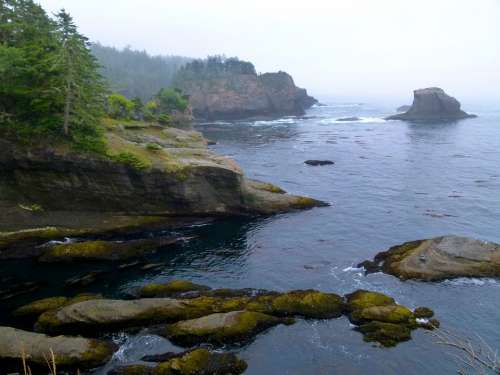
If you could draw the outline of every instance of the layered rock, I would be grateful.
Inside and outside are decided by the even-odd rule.
[[[407,111],[391,116],[386,119],[391,120],[425,121],[442,121],[457,120],[466,118],[477,117],[474,115],[468,114],[462,110],[460,102],[456,99],[448,95],[440,88],[433,87],[433,88],[418,89],[414,91],[414,98],[412,106]]]
[[[292,77],[284,72],[257,74],[252,64],[234,59],[225,60],[214,58],[207,61],[195,61],[187,65],[178,72],[175,81],[175,85],[188,95],[195,117],[201,119],[233,119],[262,116],[302,115],[307,108],[318,102],[308,94],[306,90],[296,87]]]
[[[431,239],[414,241],[395,246],[384,252],[377,254],[373,261],[366,261],[360,264],[369,272],[381,271],[398,277],[403,280],[410,279],[417,279],[427,281],[435,281],[459,277],[492,277],[500,275],[500,245],[490,242],[455,236],[444,236]]]
[[[23,356],[29,366],[42,366],[46,368],[47,362],[52,356],[52,352],[56,360],[56,365],[58,369],[70,368],[78,368],[82,370],[93,368],[103,365],[109,360],[114,352],[117,348],[111,343],[103,341],[76,337],[61,336],[51,337],[42,334],[25,331],[9,327],[0,327],[0,366],[3,370],[15,365],[19,369]]]
[[[65,148],[46,145],[35,148],[24,147],[5,140],[0,140],[0,208],[4,214],[0,220],[0,258],[12,258],[26,256],[39,256],[42,249],[38,245],[50,239],[85,235],[140,225],[146,226],[161,221],[161,217],[184,216],[243,215],[268,214],[317,206],[324,204],[313,199],[289,195],[273,185],[247,179],[237,164],[228,158],[213,154],[207,148],[207,142],[198,132],[141,124],[132,127],[116,124],[107,128],[108,155],[104,156],[76,153]],[[22,253],[17,251],[16,247],[22,241],[29,250]]]

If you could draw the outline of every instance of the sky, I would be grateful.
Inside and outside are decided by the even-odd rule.
[[[120,47],[128,45],[135,49],[145,50],[152,54],[170,54],[197,57],[218,54],[224,54],[253,62],[258,72],[285,70],[292,75],[297,85],[304,87],[314,96],[359,101],[373,99],[388,99],[404,103],[411,102],[412,92],[416,88],[439,86],[462,101],[479,102],[500,102],[500,0],[251,0],[37,0],[50,14],[63,7],[71,13],[83,34],[105,45]]]

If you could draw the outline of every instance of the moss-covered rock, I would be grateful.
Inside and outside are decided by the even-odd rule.
[[[431,309],[427,307],[419,307],[414,310],[414,316],[417,318],[432,318],[434,315],[434,311]]]
[[[300,316],[313,319],[320,319],[335,318],[341,316],[343,308],[343,301],[341,297],[332,293],[326,293],[313,290],[299,290],[275,295],[268,295],[258,296],[254,298],[247,304],[246,309],[251,311],[255,311],[277,316]]]
[[[147,298],[158,297],[169,297],[178,296],[183,294],[187,292],[198,292],[207,291],[211,289],[206,286],[194,283],[190,281],[184,280],[173,280],[169,282],[164,284],[148,284],[140,288],[137,293],[139,297]]]
[[[414,317],[412,312],[406,307],[399,305],[387,305],[383,306],[373,306],[353,311],[350,315],[351,322],[358,324],[362,322],[373,321],[377,321],[389,323],[402,324],[408,324]]]
[[[107,362],[117,348],[114,344],[105,341],[95,340],[78,337],[59,336],[55,337],[50,337],[42,334],[25,331],[8,327],[0,327],[0,368],[2,363],[9,363],[16,362],[20,367],[23,354],[29,364],[46,366],[46,359],[51,357],[51,351],[53,352],[57,362],[57,367],[61,369],[74,369],[78,368],[82,370],[101,366]]]
[[[83,293],[71,298],[72,297],[65,297],[61,296],[55,297],[50,297],[34,301],[26,305],[21,306],[13,312],[13,316],[22,317],[37,317],[46,311],[55,310],[64,306],[65,306],[84,301],[103,298],[100,294]]]
[[[411,340],[411,330],[406,325],[381,322],[377,321],[372,321],[361,325],[357,328],[364,336],[364,341],[371,342],[377,342],[386,347],[396,346],[400,342]]]
[[[117,367],[107,372],[107,375],[152,375],[153,373],[154,367],[138,364],[134,364],[130,365]]]
[[[174,358],[166,362],[159,364],[153,371],[153,375],[237,375],[242,373],[247,369],[247,364],[242,360],[238,358],[232,353],[212,353],[205,349],[197,349],[186,354],[180,357]]]
[[[404,243],[393,247],[376,255],[373,262],[362,262],[363,266],[367,264],[372,271],[378,270],[396,276],[402,280],[415,279],[426,281],[437,281],[445,279],[460,277],[492,277],[500,275],[500,245],[495,243],[456,236],[444,236],[435,238]]]
[[[381,293],[364,290],[358,290],[353,293],[346,295],[347,304],[346,305],[347,310],[352,312],[353,311],[375,306],[379,306],[392,305],[395,303],[394,299],[386,295]]]
[[[91,241],[77,242],[57,245],[50,248],[39,258],[39,261],[46,262],[72,262],[80,260],[122,260],[142,256],[147,253],[156,251],[160,247],[173,244],[182,239],[174,237],[160,237],[153,238],[134,240],[122,242],[104,241]]]
[[[280,324],[291,324],[295,321],[291,318],[279,318],[257,312],[245,311],[235,311],[227,313],[218,313],[191,320],[183,321],[173,324],[161,331],[161,335],[165,336],[174,343],[184,346],[190,346],[201,343],[210,343],[220,345],[232,343],[244,343],[250,340],[259,333],[273,326]]]

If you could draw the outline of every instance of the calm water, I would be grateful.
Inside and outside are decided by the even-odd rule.
[[[275,183],[292,193],[307,195],[330,202],[330,207],[254,220],[233,219],[187,228],[183,232],[196,234],[198,239],[160,257],[169,264],[165,269],[147,274],[128,272],[120,274],[95,290],[118,295],[146,282],[186,278],[215,287],[249,287],[282,290],[312,288],[345,294],[360,288],[385,292],[409,307],[428,306],[434,309],[444,328],[465,336],[479,335],[494,347],[500,348],[500,280],[462,279],[437,283],[404,282],[383,274],[363,275],[356,264],[391,246],[405,241],[447,234],[463,235],[500,242],[500,111],[477,111],[479,118],[446,124],[411,124],[397,121],[385,122],[380,118],[392,112],[392,108],[355,104],[333,104],[311,109],[305,117],[265,121],[200,124],[197,128],[218,144],[212,150],[236,159],[250,177]],[[363,342],[360,334],[354,331],[345,318],[325,321],[300,321],[292,326],[275,328],[257,337],[256,341],[236,351],[249,363],[248,374],[455,374],[459,366],[449,350],[434,343],[435,339],[423,330],[414,331],[413,340],[390,349],[380,349]],[[166,340],[151,336],[118,336],[114,338],[123,345],[113,363],[134,361],[144,355],[175,349]],[[312,167],[303,164],[306,159],[328,159],[336,162],[334,166]],[[361,116],[362,122],[337,122],[338,117]]]

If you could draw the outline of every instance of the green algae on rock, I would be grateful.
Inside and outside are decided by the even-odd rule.
[[[80,260],[123,260],[140,257],[148,253],[156,251],[159,247],[171,245],[184,239],[181,237],[158,237],[154,238],[142,239],[120,242],[98,240],[94,241],[73,242],[73,243],[55,245],[48,249],[38,260],[42,262],[72,262]]]
[[[180,295],[187,292],[196,292],[207,291],[211,289],[206,286],[193,283],[193,282],[185,280],[173,280],[169,282],[164,284],[148,284],[140,288],[137,292],[138,296],[143,298],[160,297],[170,297]]]
[[[109,360],[116,349],[115,345],[109,342],[78,337],[59,336],[55,337],[51,337],[38,333],[29,332],[9,327],[0,327],[0,364],[2,364],[2,369],[16,364],[18,370],[21,370],[21,366],[23,352],[28,364],[36,366],[46,366],[46,358],[49,358],[52,350],[57,361],[57,367],[61,369],[68,368],[78,368],[82,370],[93,368],[103,365]]]
[[[246,343],[259,333],[273,326],[280,324],[294,324],[293,318],[279,318],[257,312],[245,311],[233,311],[226,313],[218,313],[191,320],[183,321],[170,325],[158,333],[163,336],[167,337],[173,343],[184,346],[190,346],[202,343],[210,343],[220,345],[232,343]]]
[[[213,353],[205,349],[198,349],[190,351],[183,355],[160,364],[153,369],[153,375],[237,375],[242,373],[247,369],[247,363],[240,359],[231,353]]]
[[[381,293],[362,290],[358,290],[353,293],[346,295],[346,311],[351,322],[359,327],[355,328],[364,335],[364,341],[376,341],[383,346],[389,347],[397,345],[397,343],[411,339],[411,331],[418,328],[432,329],[433,325],[426,320],[421,320],[424,316],[433,316],[433,311],[427,308],[417,308],[414,313],[406,307],[398,304],[392,298]]]
[[[415,279],[426,281],[436,281],[459,277],[492,277],[500,275],[500,245],[490,242],[455,236],[444,236],[431,239],[408,242],[391,248],[387,251],[377,254],[373,261],[367,261],[360,264],[370,272],[379,271],[396,276],[402,280]]]

